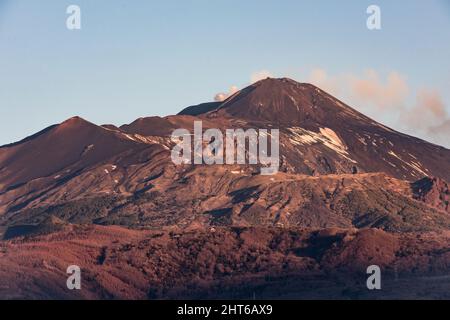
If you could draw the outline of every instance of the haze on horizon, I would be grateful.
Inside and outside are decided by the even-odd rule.
[[[448,1],[348,1],[344,3],[324,1],[236,1],[142,1],[132,7],[127,1],[48,0],[39,2],[27,0],[0,0],[0,117],[2,129],[0,145],[20,140],[48,126],[76,115],[98,124],[111,123],[120,125],[144,116],[175,114],[187,106],[223,98],[234,91],[265,77],[289,77],[301,82],[310,82],[322,88],[361,112],[393,128],[450,148],[450,60],[450,6]],[[66,8],[72,4],[80,5],[82,15],[82,30],[70,31],[66,28]],[[366,8],[372,4],[380,5],[382,15],[382,30],[371,31],[366,28]]]

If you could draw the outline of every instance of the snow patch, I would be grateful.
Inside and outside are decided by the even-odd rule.
[[[367,146],[367,144],[365,138],[358,137],[357,140],[358,138],[358,142],[359,141],[363,144]]]
[[[401,161],[405,162],[402,158],[398,156],[395,152],[391,150],[392,151],[390,151],[387,153],[398,159]]]
[[[132,141],[137,142],[137,141],[132,135],[128,134],[124,134],[126,133],[122,134],[128,139]]]
[[[417,157],[410,153],[408,153],[411,157],[417,160],[418,160]]]
[[[295,98],[290,95],[288,95],[290,99],[293,103],[297,110],[297,111],[301,111],[300,110],[299,106]]]
[[[292,134],[289,139],[292,144],[297,145],[310,145],[320,143],[331,149],[351,162],[356,163],[356,161],[350,158],[347,151],[347,147],[344,143],[339,137],[332,129],[328,128],[320,128],[318,133],[311,131],[298,127],[287,128]]]
[[[422,166],[420,163],[413,161],[411,163],[404,160],[393,151],[392,150],[388,152],[390,155],[396,158],[404,163],[415,171],[422,174],[426,176],[429,175],[424,171],[423,171],[421,167]],[[402,167],[405,169],[406,169],[403,165]]]

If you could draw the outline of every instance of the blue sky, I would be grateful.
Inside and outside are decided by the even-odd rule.
[[[1,129],[0,144],[12,142],[77,114],[97,124],[112,123],[120,126],[142,116],[175,114],[186,106],[212,100],[217,93],[226,91],[234,85],[240,88],[249,84],[253,75],[265,71],[274,76],[288,76],[300,81],[311,81],[319,69],[325,74],[324,85],[332,91],[332,85],[345,88],[332,92],[356,108],[397,129],[415,134],[441,144],[446,144],[450,109],[450,3],[444,0],[391,1],[359,0],[335,1],[199,0],[195,1],[49,0],[0,0],[0,121]],[[444,105],[444,111],[424,117],[427,123],[420,122],[420,130],[411,125],[418,117],[408,118],[400,113],[426,113],[427,103],[419,107],[421,101]],[[366,28],[366,8],[371,4],[380,5],[382,17],[382,30],[370,31]],[[80,5],[82,30],[71,31],[66,28],[66,7],[72,4]],[[388,79],[392,75],[407,86],[407,91],[386,102],[379,97],[391,91]],[[355,97],[354,86],[358,81],[375,82],[375,92]]]

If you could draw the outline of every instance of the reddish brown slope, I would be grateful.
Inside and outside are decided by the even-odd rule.
[[[170,136],[173,130],[177,129],[171,122],[164,118],[158,117],[149,117],[145,118],[140,118],[136,120],[130,124],[121,126],[120,129],[128,133],[132,133],[138,134],[144,136]]]
[[[74,117],[44,131],[40,134],[12,145],[0,147],[0,192],[9,187],[16,186],[34,179],[55,174],[64,169],[70,167],[71,173],[105,160],[126,150],[134,147],[139,144],[124,135],[93,124],[78,117]]]
[[[412,184],[412,188],[414,193],[414,198],[422,201],[430,205],[441,210],[446,211],[450,213],[450,191],[449,184],[445,181],[441,179],[437,178],[431,178],[427,177],[416,182]]]
[[[68,226],[64,229],[51,235],[5,242],[0,242],[0,299],[47,298],[122,299],[189,298],[249,298],[255,295],[259,298],[384,298],[449,298],[448,292],[450,259],[448,248],[449,234],[416,234],[392,235],[379,230],[330,229],[318,230],[267,228],[220,228],[182,232],[165,230],[161,231],[132,231],[114,227]],[[376,292],[368,291],[365,285],[367,265],[377,264],[382,268],[383,290]],[[67,267],[74,264],[80,266],[82,273],[82,291],[71,291],[66,288]]]

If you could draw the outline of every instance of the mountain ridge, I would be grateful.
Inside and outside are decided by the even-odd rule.
[[[176,191],[179,179],[187,179],[193,171],[203,175],[211,170],[205,165],[197,167],[175,166],[170,159],[170,150],[174,143],[170,138],[171,131],[177,128],[192,130],[194,121],[203,121],[204,129],[211,128],[280,128],[280,174],[306,176],[355,175],[355,181],[359,180],[358,175],[381,172],[400,180],[412,182],[428,177],[450,181],[450,150],[426,142],[397,132],[378,123],[356,111],[313,85],[297,83],[289,78],[262,80],[234,94],[216,108],[197,115],[182,114],[165,117],[143,117],[121,127],[98,126],[79,117],[72,117],[16,144],[0,149],[0,213],[38,208],[42,204],[58,204],[70,201],[107,195],[115,195],[126,198],[134,194],[146,194],[157,188],[156,183]],[[258,174],[260,167],[249,165],[224,166],[223,174],[233,181]],[[275,115],[279,115],[281,110],[287,110],[287,118],[285,114],[276,120],[267,120],[267,108],[272,115],[272,104],[279,108]],[[288,112],[305,113],[296,119]],[[219,202],[209,210],[219,209]],[[249,182],[259,180],[254,176]],[[260,106],[262,100],[268,102]],[[258,113],[260,107],[264,109]]]

